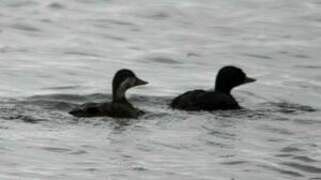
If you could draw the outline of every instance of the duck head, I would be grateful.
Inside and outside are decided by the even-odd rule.
[[[240,85],[253,82],[257,80],[256,79],[249,77],[239,68],[234,66],[226,66],[222,68],[221,68],[218,73],[216,79],[215,87],[215,91],[218,91],[226,93],[230,93],[233,88]]]
[[[117,72],[113,79],[112,85],[113,93],[113,101],[117,101],[126,100],[125,97],[125,92],[129,89],[136,86],[145,85],[149,83],[145,81],[138,78],[131,70],[127,69],[122,69],[118,71]]]

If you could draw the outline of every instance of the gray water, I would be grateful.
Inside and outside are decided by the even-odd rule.
[[[48,180],[53,179],[79,180],[96,179],[166,179],[265,180],[293,180],[300,179],[321,180],[321,58],[321,0],[243,0],[239,1],[211,0],[67,0],[0,0],[0,179]],[[199,112],[184,112],[169,109],[167,105],[173,97],[187,90],[200,88],[213,89],[216,71],[224,65],[240,66],[246,73],[258,79],[255,83],[236,88],[233,93],[244,109],[235,111]],[[140,77],[151,84],[130,90],[127,95],[134,105],[149,112],[138,120],[123,120],[107,118],[72,118],[67,112],[75,105],[90,101],[110,101],[111,81],[114,74],[119,68],[130,68]]]

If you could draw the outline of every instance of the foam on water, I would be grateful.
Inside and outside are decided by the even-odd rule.
[[[320,114],[321,104],[320,58],[321,34],[321,3],[316,0],[298,1],[275,0],[243,1],[204,0],[163,1],[151,0],[73,0],[69,1],[57,0],[12,0],[0,2],[0,96],[0,179],[192,179],[254,180],[287,179],[321,179],[321,154],[320,149],[321,127]],[[255,83],[237,88],[232,92],[245,109],[237,111],[197,112],[184,112],[169,109],[167,105],[173,97],[186,90],[202,88],[207,89],[213,88],[217,69],[230,64],[240,66],[248,74],[259,79]],[[135,105],[149,112],[139,120],[122,120],[107,118],[94,118],[88,119],[71,117],[67,112],[76,105],[91,101],[98,102],[110,100],[111,82],[114,73],[121,68],[131,68],[150,85],[130,90],[129,96]]]

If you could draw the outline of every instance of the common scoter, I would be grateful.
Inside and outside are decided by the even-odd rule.
[[[238,103],[231,94],[231,90],[235,87],[247,83],[253,82],[256,80],[253,78],[247,77],[245,73],[241,69],[234,66],[225,66],[219,70],[217,76],[214,90],[207,91],[199,89],[197,90],[188,91],[180,95],[172,100],[170,106],[175,109],[179,109],[189,111],[207,110],[208,111],[217,110],[240,109],[240,107]]]
[[[115,75],[113,79],[112,86],[112,102],[100,103],[87,103],[80,106],[70,111],[69,113],[74,116],[79,117],[89,117],[106,116],[118,118],[136,118],[144,113],[144,112],[134,107],[126,98],[125,94],[127,90],[133,87],[148,84],[147,82],[140,79],[129,69],[120,69]]]

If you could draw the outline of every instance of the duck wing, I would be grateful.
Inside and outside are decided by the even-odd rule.
[[[234,99],[232,95],[223,93],[215,92],[206,92],[202,94],[194,101],[194,106],[198,108],[200,110],[208,110],[206,111],[219,110],[238,109],[240,109],[240,107],[236,100]]]
[[[177,97],[172,101],[170,105],[172,108],[185,110],[190,111],[194,111],[205,110],[209,111],[216,110],[239,109],[240,109],[240,107],[235,99],[229,94],[221,93],[212,91],[196,90],[192,90],[194,91],[189,91],[182,94]]]
[[[86,103],[70,111],[69,114],[70,114],[77,117],[89,117],[102,116],[104,113],[104,112],[102,111],[110,109],[110,103]],[[105,112],[106,113],[108,113],[109,112]]]
[[[132,106],[131,104],[127,103],[86,103],[70,111],[69,114],[70,114],[77,117],[92,117],[107,116],[117,118],[137,118],[141,115],[145,113],[144,112]]]
[[[188,91],[180,95],[173,99],[171,103],[170,104],[171,107],[175,109],[190,110],[190,111],[195,110],[200,110],[198,103],[197,104],[199,97],[200,97],[206,93],[206,91],[197,89],[199,90],[196,90]]]

